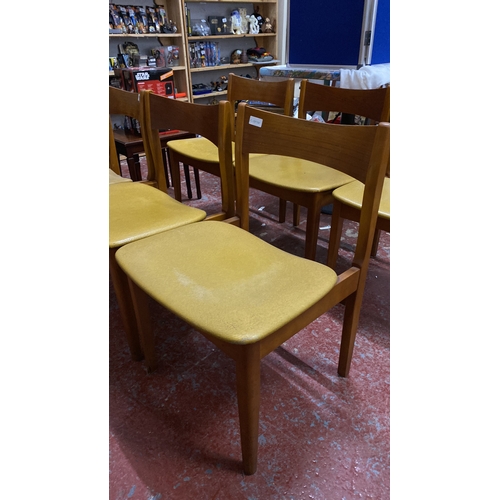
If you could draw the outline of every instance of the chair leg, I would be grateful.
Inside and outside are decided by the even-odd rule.
[[[185,163],[182,165],[184,166],[184,170],[186,185],[188,197],[189,199],[193,199],[192,198],[191,181],[190,180],[189,165]]]
[[[109,269],[119,308],[120,314],[125,331],[128,344],[132,359],[138,361],[142,360],[144,357],[141,347],[140,340],[132,298],[130,294],[127,277],[116,261],[115,254],[117,249],[109,249]]]
[[[199,173],[199,169],[194,167],[193,168],[195,180],[195,184],[197,193],[197,199],[201,199],[202,198],[200,180]]]
[[[339,250],[343,224],[343,220],[340,216],[340,207],[338,206],[336,207],[334,202],[332,211],[331,226],[329,240],[329,244],[327,261],[327,265],[333,269],[335,269],[336,264]]]
[[[174,190],[174,196],[177,201],[182,202],[181,186],[180,181],[180,171],[179,162],[172,150],[168,148],[168,162],[170,167],[172,183]]]
[[[299,226],[300,222],[300,205],[294,204],[293,205],[293,224],[295,227]]]
[[[168,148],[164,148],[162,151],[163,155],[163,162],[165,174],[166,184],[167,188],[171,187],[170,186],[169,176],[168,169],[168,161],[167,157],[168,153]]]
[[[151,323],[149,309],[149,296],[139,287],[135,284],[132,280],[128,279],[128,283],[131,296],[137,321],[139,336],[148,372],[151,372],[155,370],[157,366],[157,361],[154,346],[154,338]]]
[[[286,218],[286,209],[287,201],[283,199],[280,198],[279,201],[279,215],[278,219],[279,223],[284,223]]]
[[[360,283],[358,286],[358,290],[344,300],[345,308],[339,358],[338,369],[338,374],[343,377],[347,377],[349,373],[351,364],[357,330],[359,322],[359,318],[363,293],[364,288],[364,284]]]
[[[371,250],[371,257],[376,257],[378,248],[381,231],[380,229],[376,229],[375,232],[374,238]]]
[[[260,356],[259,345],[251,345],[241,346],[240,355],[236,361],[237,395],[240,426],[241,443],[244,473],[248,475],[254,474],[257,469],[258,441],[259,423],[260,393]]]
[[[306,228],[305,251],[305,258],[312,260],[316,259],[317,240],[319,233],[320,217],[320,213],[321,207],[309,207],[307,211],[307,224]]]

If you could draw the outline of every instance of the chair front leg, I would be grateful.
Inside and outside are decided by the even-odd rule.
[[[316,259],[317,240],[319,233],[321,206],[310,206],[307,210],[307,224],[306,228],[305,251],[305,258],[312,260]]]
[[[258,441],[259,425],[260,391],[260,356],[259,345],[251,345],[241,346],[239,355],[236,360],[237,395],[240,426],[241,443],[244,473],[248,475],[254,474],[257,469]]]
[[[154,339],[149,310],[149,296],[129,278],[128,281],[129,288],[134,308],[135,315],[137,319],[137,325],[141,344],[148,372],[151,372],[155,370],[157,366],[157,361],[154,348]]]
[[[128,283],[128,279],[126,275],[117,263],[115,256],[117,249],[109,249],[109,266],[111,278],[115,292],[122,321],[125,331],[128,344],[132,359],[138,361],[142,360],[144,357],[141,347],[140,340],[132,298],[130,294]]]
[[[338,374],[343,377],[347,377],[349,374],[352,358],[359,320],[362,299],[364,286],[361,284],[357,291],[345,299],[344,304],[345,304],[344,317],[341,341],[338,368]]]

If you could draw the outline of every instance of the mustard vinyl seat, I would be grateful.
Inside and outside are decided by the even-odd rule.
[[[329,192],[333,189],[344,185],[353,181],[353,177],[323,165],[306,160],[274,155],[259,155],[261,156],[251,158],[249,171],[251,182],[257,180],[265,182],[276,187],[299,192],[302,191],[313,193]],[[272,162],[272,168],[269,167]]]
[[[203,220],[206,216],[206,212],[202,210],[182,204],[156,188],[140,183],[129,182],[112,184],[109,187],[109,248],[117,248],[128,243],[151,236],[163,231],[167,231],[185,224],[189,224]]]
[[[332,218],[329,241],[328,264],[330,267],[335,268],[339,251],[344,219],[359,222],[360,213],[364,191],[364,184],[358,181],[354,181],[333,191],[333,205]],[[374,239],[372,246],[370,256],[375,257],[377,253],[380,235],[380,231],[390,232],[390,177],[386,176],[384,180]]]
[[[109,184],[113,184],[127,182],[132,182],[132,180],[128,178],[125,178],[120,175],[116,173],[110,168],[109,171]]]
[[[334,200],[336,200],[347,205],[360,210],[362,206],[362,200],[364,192],[364,184],[358,181],[354,181],[335,190],[333,193]],[[390,219],[390,177],[386,177],[384,181],[380,205],[378,213],[378,217],[386,219]]]
[[[250,344],[261,340],[280,328],[313,305],[332,289],[338,278],[333,270],[321,264],[294,256],[267,243],[235,226],[222,222],[210,221],[165,232],[124,247],[117,254],[118,262],[128,276],[151,297],[199,330],[216,339],[233,344]],[[159,266],[162,261],[168,262],[168,266]]]

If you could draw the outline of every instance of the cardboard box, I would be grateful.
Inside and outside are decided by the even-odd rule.
[[[168,67],[161,68],[141,67],[130,67],[132,68],[120,69],[122,80],[122,89],[130,91],[139,92],[142,90],[150,90],[154,93],[163,96],[175,98],[175,93],[174,74],[172,69]]]

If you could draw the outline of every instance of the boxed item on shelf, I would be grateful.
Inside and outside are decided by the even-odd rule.
[[[139,67],[131,67],[133,68],[120,69],[123,89],[136,92],[143,90],[150,90],[154,93],[160,95],[175,98],[175,93],[174,74],[172,69],[168,67],[161,68]]]

